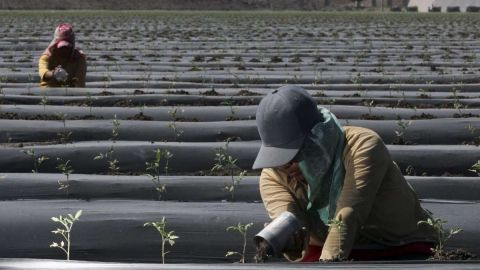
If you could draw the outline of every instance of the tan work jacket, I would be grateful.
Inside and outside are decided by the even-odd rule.
[[[42,55],[39,60],[39,66],[40,86],[45,87],[60,87],[64,86],[73,87],[85,87],[86,71],[86,58],[84,54],[80,54],[77,58],[67,61],[54,56]],[[45,80],[44,77],[45,73],[51,70],[54,70],[58,65],[62,65],[69,75],[68,79],[64,85],[54,80]]]
[[[323,242],[324,244],[320,259],[328,260],[341,256],[348,257],[354,245],[361,245],[367,243],[375,243],[387,246],[396,246],[418,241],[435,242],[435,232],[429,227],[424,225],[418,226],[418,221],[427,219],[430,215],[421,207],[415,192],[403,176],[399,168],[393,161],[381,138],[374,132],[366,128],[346,126],[345,130],[346,142],[343,154],[343,162],[345,169],[345,181],[338,201],[335,217],[343,221],[344,227],[338,228],[325,226],[320,220],[314,220],[305,214],[308,202],[307,195],[307,185],[304,181],[300,182],[295,182],[287,176],[287,172],[280,168],[271,168],[263,169],[260,179],[260,190],[263,202],[270,217],[274,219],[286,210],[295,214],[307,228],[310,241]],[[290,260],[301,260],[306,253],[309,241],[305,241],[303,247],[294,248],[287,251],[284,256]]]

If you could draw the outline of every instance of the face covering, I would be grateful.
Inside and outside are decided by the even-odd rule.
[[[79,56],[79,55],[84,53],[80,50],[75,48],[75,35],[73,29],[71,25],[67,23],[63,23],[63,24],[58,25],[55,30],[53,39],[50,43],[49,45],[41,55],[45,55],[52,56],[52,52],[53,52],[55,48],[57,48],[60,42],[64,42],[69,43],[72,48],[72,53],[70,57],[71,58],[75,58]]]
[[[343,153],[345,142],[345,135],[343,130],[336,117],[327,109],[321,107],[320,111],[324,119],[317,123],[311,130],[305,139],[304,143],[298,154],[299,167],[304,177],[308,184],[308,198],[309,202],[307,208],[308,214],[321,219],[327,225],[334,217],[336,209],[336,204],[343,186],[345,172],[343,164]]]

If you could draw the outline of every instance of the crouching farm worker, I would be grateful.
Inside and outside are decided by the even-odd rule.
[[[73,87],[85,87],[86,67],[86,58],[83,52],[75,47],[75,37],[72,25],[64,23],[57,26],[54,34],[54,38],[45,51],[44,51],[39,60],[39,65],[40,85],[44,87],[60,87],[64,86]]]
[[[429,256],[436,239],[434,230],[427,225],[416,225],[431,216],[422,208],[416,195],[397,167],[380,137],[374,132],[365,128],[350,126],[342,127],[332,113],[325,108],[318,109],[315,101],[303,88],[292,86],[285,86],[271,92],[261,101],[256,114],[257,127],[262,141],[262,145],[254,164],[253,169],[263,168],[260,179],[260,191],[262,199],[270,218],[275,219],[288,211],[297,219],[301,229],[294,234],[280,253],[292,261],[308,261],[350,259],[362,260],[410,258],[425,258]],[[267,246],[269,250],[276,247]]]

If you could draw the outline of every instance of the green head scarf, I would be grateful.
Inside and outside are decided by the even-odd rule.
[[[326,225],[334,217],[336,209],[336,204],[343,186],[345,172],[343,164],[343,151],[345,143],[345,137],[343,129],[334,115],[327,109],[321,107],[320,111],[323,116],[323,120],[317,123],[311,130],[305,139],[304,143],[298,154],[299,166],[302,173],[308,184],[308,198],[309,202],[307,208],[309,215],[318,216]]]

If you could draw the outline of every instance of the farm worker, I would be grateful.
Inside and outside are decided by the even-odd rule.
[[[267,94],[260,103],[256,113],[256,121],[262,144],[253,166],[254,169],[263,168],[260,178],[260,191],[264,205],[270,217],[274,219],[285,211],[292,212],[305,228],[304,236],[297,237],[283,253],[286,258],[292,261],[334,260],[340,258],[369,259],[379,259],[410,255],[431,255],[431,248],[436,241],[435,232],[431,227],[416,224],[420,221],[431,217],[421,206],[415,193],[393,161],[381,138],[373,131],[365,128],[350,126],[342,127],[332,113],[326,109],[318,108],[313,98],[302,88],[294,86],[284,86]],[[371,252],[365,252],[356,248],[366,244]]]
[[[75,35],[72,26],[66,23],[64,23],[57,26],[53,39],[47,48],[42,54],[39,60],[39,65],[40,85],[44,87],[59,87],[63,86],[74,87],[85,87],[86,67],[86,58],[83,52],[75,47]]]

